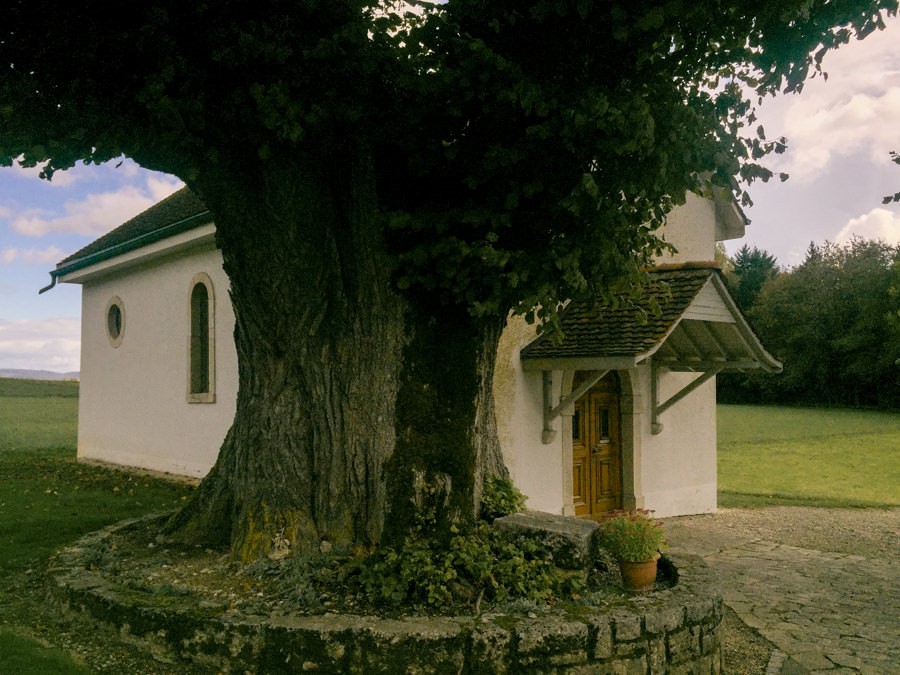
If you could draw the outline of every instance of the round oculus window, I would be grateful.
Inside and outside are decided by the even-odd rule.
[[[108,302],[106,313],[106,330],[111,346],[118,347],[121,343],[123,337],[125,326],[125,318],[124,305],[119,297],[115,296]]]

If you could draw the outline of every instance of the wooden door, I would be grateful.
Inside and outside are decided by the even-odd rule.
[[[589,395],[585,395],[575,403],[572,421],[573,475],[573,500],[576,516],[586,516],[591,514],[590,465],[590,448],[586,430],[589,405],[588,404]]]
[[[593,389],[578,400],[574,405],[572,424],[573,470],[573,499],[576,516],[594,516],[622,507],[622,467],[619,425],[618,393]]]

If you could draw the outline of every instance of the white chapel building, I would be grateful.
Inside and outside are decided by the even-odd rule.
[[[571,303],[562,320],[565,336],[560,344],[536,337],[535,327],[511,317],[500,344],[494,382],[497,421],[503,455],[515,485],[527,496],[530,510],[590,518],[616,508],[650,508],[660,517],[710,512],[716,510],[716,417],[715,374],[727,370],[781,370],[781,364],[765,350],[732,299],[714,260],[715,242],[743,237],[746,219],[728,195],[716,200],[692,196],[669,215],[663,234],[679,251],[659,261],[639,308],[591,310],[587,304]],[[52,281],[82,285],[81,379],[78,432],[78,458],[202,478],[210,468],[234,416],[237,390],[237,358],[233,341],[234,320],[211,212],[189,190],[183,189],[60,262],[51,273]]]

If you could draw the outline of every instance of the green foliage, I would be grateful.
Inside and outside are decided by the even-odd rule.
[[[741,309],[746,312],[754,305],[764,285],[770,280],[775,278],[779,272],[776,258],[767,252],[756,247],[751,248],[745,244],[737,253],[731,264],[731,270],[727,275],[733,297]]]
[[[721,405],[717,407],[718,423],[718,480],[720,505],[738,507],[784,504],[835,507],[862,506],[881,507],[900,505],[896,489],[897,478],[900,473],[900,457],[897,452],[897,440],[900,436],[900,413],[838,409]]]
[[[609,551],[618,559],[630,562],[642,562],[652,559],[667,548],[663,523],[652,517],[652,511],[644,509],[637,509],[628,511],[615,511],[604,515],[600,522],[600,545]]]
[[[575,297],[611,297],[641,279],[640,268],[664,246],[653,230],[684,194],[774,177],[759,161],[771,152],[784,152],[784,138],[769,138],[757,122],[751,98],[798,89],[828,51],[885,26],[882,12],[896,13],[896,0],[794,0],[779,3],[709,0],[691,2],[589,3],[578,0],[464,0],[419,4],[417,16],[401,3],[333,2],[284,4],[279,0],[219,5],[153,0],[104,12],[81,0],[47,12],[39,5],[20,3],[5,13],[0,59],[7,66],[0,84],[0,163],[42,167],[48,176],[82,161],[95,164],[126,154],[145,166],[176,174],[196,188],[220,221],[232,210],[236,186],[265,184],[268,173],[303,172],[303,161],[330,162],[336,154],[356,151],[370,163],[397,266],[396,285],[410,297],[461,305],[476,316],[536,313],[553,325],[559,303]],[[258,208],[265,202],[257,191],[249,197]]]
[[[479,522],[470,532],[462,532],[453,526],[452,535],[447,543],[436,540],[433,533],[437,524],[437,510],[432,499],[416,510],[414,526],[398,548],[384,547],[374,554],[349,566],[347,572],[371,603],[389,605],[422,605],[434,608],[449,608],[461,604],[480,606],[482,600],[491,602],[517,598],[543,602],[569,597],[580,589],[583,583],[576,574],[556,568],[549,551],[534,542],[511,543],[485,522]],[[437,494],[436,488],[430,488],[432,497]]]
[[[763,343],[784,362],[784,373],[777,375],[724,376],[719,384],[722,402],[784,402],[810,405],[900,407],[900,368],[896,362],[900,350],[900,246],[891,246],[881,242],[857,238],[844,245],[829,243],[819,246],[811,244],[803,263],[767,282],[748,314]]]
[[[526,497],[519,491],[508,477],[492,476],[485,481],[481,501],[481,517],[489,523],[497,518],[521,511],[525,508]]]

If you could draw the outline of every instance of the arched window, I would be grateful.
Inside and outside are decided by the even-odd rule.
[[[189,302],[189,329],[188,402],[215,402],[214,311],[214,299],[212,283],[208,275],[201,273],[192,278]]]

